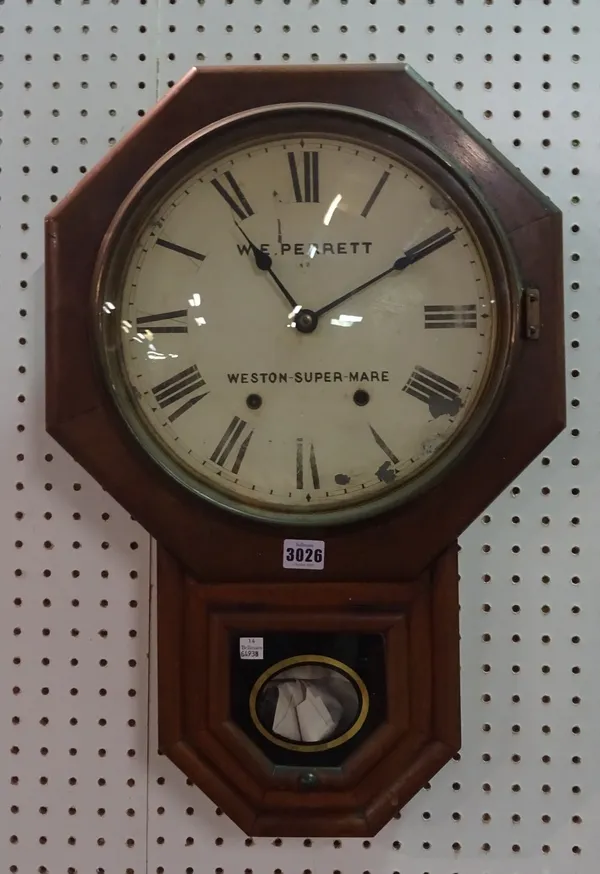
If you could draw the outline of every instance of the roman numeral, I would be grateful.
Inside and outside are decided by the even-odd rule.
[[[477,328],[477,319],[476,304],[469,304],[467,305],[425,305],[424,309],[425,329],[431,329],[458,328]]]
[[[206,256],[200,253],[162,238],[158,238],[155,245],[157,245],[180,254],[184,255],[201,262],[205,260]]]
[[[160,408],[164,409],[202,388],[207,385],[195,365],[184,370],[153,387],[152,392]],[[168,421],[173,422],[195,405],[199,401],[207,395],[208,391],[201,394],[196,394],[189,398],[168,416]]]
[[[235,459],[231,468],[232,474],[237,474],[239,470],[254,432],[251,429],[244,437],[244,431],[249,426],[247,422],[235,416],[229,425],[211,456],[210,460],[220,466],[224,466],[232,452],[236,451]]]
[[[160,324],[160,322],[166,322],[188,317],[186,309],[161,313],[136,318],[136,326],[137,330],[143,332],[148,331],[153,334],[168,333],[187,333],[188,329],[187,325],[175,324]]]
[[[361,213],[361,216],[366,218],[382,190],[390,175],[389,171],[384,171],[381,176],[367,201]]]
[[[292,152],[288,152],[288,159],[294,193],[296,202],[307,202],[319,203],[319,152],[315,151],[303,151],[301,165],[299,168],[296,154]]]
[[[253,215],[254,213],[243,192],[232,173],[227,170],[223,175],[231,190],[228,190],[226,186],[218,179],[213,179],[211,183],[235,213],[241,221]]]
[[[393,464],[399,464],[399,459],[395,454],[389,447],[375,429],[369,424],[369,427],[377,445],[378,445]]]
[[[455,416],[461,407],[461,401],[459,396],[460,390],[459,386],[437,374],[425,368],[417,366],[402,390],[413,397],[427,404],[433,419],[443,415]]]
[[[297,438],[296,445],[296,485],[297,489],[304,489],[305,475],[304,464],[305,448],[303,438]],[[308,453],[308,461],[310,472],[310,478],[314,489],[320,489],[320,480],[314,447],[311,442]]]

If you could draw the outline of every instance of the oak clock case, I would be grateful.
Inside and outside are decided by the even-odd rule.
[[[374,835],[460,748],[457,537],[565,425],[560,212],[410,68],[409,67],[193,69],[55,209],[47,220],[47,430],[157,539],[159,743],[162,751],[250,835]],[[324,570],[282,568],[284,539],[324,541]]]
[[[149,171],[121,208],[106,237],[97,268],[98,347],[118,411],[146,453],[185,488],[218,505],[258,519],[306,525],[340,524],[376,514],[427,487],[479,434],[506,378],[515,331],[519,281],[502,231],[476,189],[447,159],[406,129],[340,106],[269,107],[228,120],[178,146]]]

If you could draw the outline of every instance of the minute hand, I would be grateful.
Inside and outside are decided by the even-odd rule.
[[[316,311],[315,315],[319,317],[380,280],[391,273],[401,271],[451,242],[462,228],[458,227],[453,230],[445,228],[422,241],[409,249],[394,262],[392,266],[324,306]]]

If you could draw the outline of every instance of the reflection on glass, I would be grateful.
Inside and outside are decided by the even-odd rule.
[[[287,740],[295,742],[316,743],[342,734],[350,728],[359,715],[360,703],[357,691],[348,678],[332,668],[320,665],[307,664],[296,666],[280,671],[267,681],[260,691],[256,704],[257,716],[265,729]]]
[[[354,324],[360,323],[364,317],[342,314],[339,317],[330,319],[330,323],[335,326],[346,327],[350,327]]]
[[[147,342],[147,358],[150,360],[164,360],[168,358],[174,359],[179,357],[178,353],[163,353],[158,350],[153,342],[154,338],[153,332],[149,329],[145,329],[145,331],[136,333],[131,339],[139,343],[143,343]],[[122,330],[126,333],[130,333],[133,327],[131,322],[126,320],[121,321]],[[196,319],[196,323],[200,324],[200,320]],[[203,324],[205,320],[201,320]]]
[[[342,195],[338,193],[334,198],[331,203],[327,210],[323,220],[324,225],[328,226],[334,213],[336,209],[339,205],[342,199]]]
[[[294,320],[295,315],[302,309],[302,305],[296,305],[292,311],[287,315],[289,320],[287,327],[294,328],[296,327],[296,323]]]

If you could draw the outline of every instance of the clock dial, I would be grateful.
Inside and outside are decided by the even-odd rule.
[[[110,375],[123,414],[146,448],[170,473],[203,495],[252,512],[311,514],[368,506],[391,494],[399,496],[462,434],[484,395],[498,348],[498,317],[492,273],[471,221],[452,199],[412,164],[362,139],[312,133],[255,138],[196,161],[138,218],[133,241],[119,271],[100,284],[104,336],[114,337],[108,356]]]

